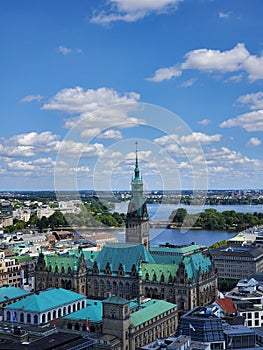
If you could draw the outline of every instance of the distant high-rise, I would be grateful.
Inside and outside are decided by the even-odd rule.
[[[3,217],[7,217],[11,216],[12,218],[13,212],[13,208],[12,203],[8,201],[4,201],[3,203],[2,201],[1,208],[2,206],[1,210],[1,214]]]
[[[128,207],[126,222],[126,243],[131,243],[144,244],[148,249],[149,245],[149,218],[146,205],[145,200],[143,196],[143,183],[140,173],[138,161],[137,142],[136,143],[136,159],[134,173],[134,177],[131,182],[132,197]]]

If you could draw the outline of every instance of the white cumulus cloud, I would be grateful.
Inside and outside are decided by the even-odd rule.
[[[198,123],[198,124],[206,126],[207,125],[211,123],[211,120],[207,119],[202,119],[204,120],[200,120]]]
[[[221,11],[218,13],[218,17],[221,19],[228,19],[230,17],[231,13],[232,12],[225,12]]]
[[[143,122],[143,121],[129,115],[129,111],[136,110],[137,104],[141,96],[135,92],[131,92],[121,95],[116,90],[104,87],[100,88],[96,90],[92,89],[85,90],[81,87],[62,89],[43,106],[42,109],[47,110],[56,110],[65,112],[69,114],[78,114],[78,116],[66,120],[65,127],[69,129],[75,128],[81,131],[81,137],[89,137],[98,135],[102,130],[116,126],[133,126]]]
[[[263,142],[256,137],[252,137],[252,139],[251,137],[247,144],[247,146],[252,146],[256,147],[261,145],[262,143]]]
[[[220,134],[209,135],[199,132],[194,132],[191,134],[186,136],[182,136],[179,141],[183,144],[187,144],[192,143],[196,141],[202,144],[207,143],[215,142],[219,142],[221,139],[222,135]]]
[[[97,136],[98,138],[107,139],[122,139],[123,137],[121,132],[117,130],[116,130],[111,129],[107,130],[98,136]]]
[[[203,48],[190,51],[185,55],[185,60],[180,64],[176,64],[171,67],[158,69],[155,73],[153,78],[149,78],[147,79],[155,82],[159,82],[181,75],[178,73],[187,70],[197,70],[201,72],[213,72],[225,74],[226,73],[235,73],[246,72],[251,83],[252,82],[259,79],[263,79],[263,57],[261,56],[251,55],[243,43],[238,43],[235,47],[229,50],[221,51],[220,50]],[[243,77],[239,74],[235,74],[234,82],[240,81]],[[176,74],[172,74],[175,69]]]
[[[263,92],[260,91],[260,92],[248,94],[240,96],[237,100],[238,103],[244,104],[249,106],[251,110],[263,109]]]
[[[72,49],[61,45],[59,46],[57,47],[59,48],[57,48],[59,52],[63,54],[63,55],[67,55],[72,53],[73,51]]]
[[[160,82],[165,80],[169,80],[174,77],[178,77],[182,75],[182,70],[175,66],[171,66],[173,67],[163,68],[161,68],[156,71],[153,77],[147,78],[145,79],[154,82]]]
[[[91,20],[92,23],[103,24],[103,25],[118,21],[133,22],[143,18],[148,15],[154,13],[158,14],[163,13],[168,13],[177,9],[178,4],[184,0],[106,0],[103,9],[95,11],[93,16]]]
[[[28,95],[21,99],[20,102],[25,103],[31,102],[34,101],[41,101],[44,97],[44,96],[37,94],[39,95]]]
[[[220,126],[222,128],[227,128],[239,126],[249,132],[262,131],[263,131],[263,110],[256,110],[258,111],[247,112],[249,113],[242,114],[234,118],[231,118],[221,123]]]
[[[175,134],[167,135],[156,139],[153,141],[160,145],[167,145],[171,144],[186,145],[193,144],[196,142],[198,142],[202,144],[205,143],[219,142],[221,139],[222,135],[219,134],[209,135],[199,132],[192,132],[191,134],[187,135],[179,136]]]
[[[51,152],[55,152],[59,142],[59,136],[54,134],[49,131],[44,132],[40,133],[33,132],[15,135],[8,139],[3,139],[0,145],[0,156],[17,157],[31,157],[38,154]]]

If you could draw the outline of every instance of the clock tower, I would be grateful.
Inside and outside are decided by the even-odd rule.
[[[129,349],[129,337],[130,315],[130,302],[127,300],[119,296],[112,296],[107,299],[102,301],[103,307],[103,319],[102,332],[105,334],[110,334],[115,336],[121,339],[122,345],[122,349]]]
[[[144,244],[149,249],[149,219],[146,205],[145,200],[143,196],[143,183],[139,168],[137,146],[137,141],[136,143],[136,157],[134,173],[134,177],[131,182],[131,187],[132,197],[128,207],[126,222],[126,243]]]

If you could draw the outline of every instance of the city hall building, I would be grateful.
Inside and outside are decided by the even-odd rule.
[[[143,183],[140,173],[137,152],[134,173],[131,185],[132,197],[129,204],[126,221],[126,243],[106,243],[100,252],[87,253],[80,251],[67,257],[56,256],[52,257],[40,254],[36,267],[36,290],[41,290],[52,287],[60,287],[72,290],[94,299],[104,299],[111,295],[115,295],[130,300],[143,296],[156,299],[160,299],[177,304],[178,310],[180,314],[198,305],[202,306],[215,300],[217,289],[217,276],[215,267],[205,248],[194,244],[183,246],[150,247],[149,240],[149,218],[143,192]],[[88,258],[85,254],[91,254]]]

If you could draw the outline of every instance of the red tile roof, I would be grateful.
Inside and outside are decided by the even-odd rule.
[[[221,308],[225,313],[236,314],[236,312],[237,312],[234,304],[231,298],[218,298],[217,297],[216,302]]]

